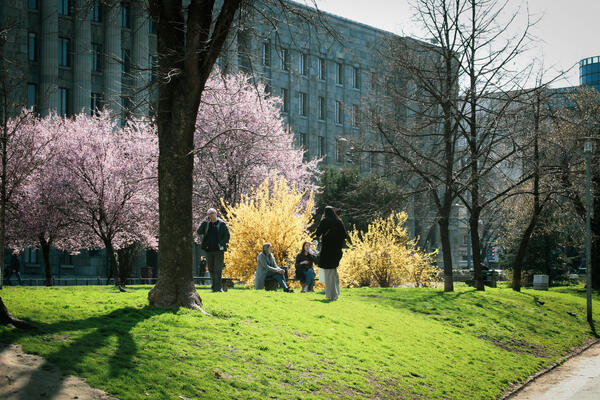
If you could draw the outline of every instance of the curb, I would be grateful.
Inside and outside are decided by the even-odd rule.
[[[514,396],[522,390],[528,385],[534,381],[538,378],[550,372],[556,368],[562,365],[567,361],[579,355],[593,346],[600,343],[600,338],[596,338],[589,343],[583,346],[563,357],[554,363],[550,365],[541,371],[536,373],[532,375],[525,381],[520,384],[515,388],[505,393],[500,397],[496,400],[507,400]]]

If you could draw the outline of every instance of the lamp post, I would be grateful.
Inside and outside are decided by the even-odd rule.
[[[585,239],[586,274],[587,321],[592,324],[592,291],[591,258],[591,212],[592,208],[591,187],[591,162],[593,155],[593,137],[586,137],[584,140],[584,155],[586,166],[586,216]]]

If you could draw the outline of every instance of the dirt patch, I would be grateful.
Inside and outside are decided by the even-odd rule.
[[[21,347],[17,345],[0,345],[0,398],[8,400],[41,399],[64,400],[70,399],[89,400],[118,400],[109,396],[105,392],[90,387],[83,379],[72,376],[65,376],[55,367],[48,363],[41,357],[24,353]]]
[[[481,336],[478,338],[488,341],[496,346],[508,351],[521,354],[530,354],[540,358],[545,358],[547,355],[545,348],[542,346],[533,344],[522,340],[514,339],[510,339],[505,341],[501,341],[493,339],[488,337]]]

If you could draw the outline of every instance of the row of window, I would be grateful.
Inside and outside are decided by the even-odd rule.
[[[71,67],[71,42],[70,38],[58,37],[58,65],[62,67]],[[101,72],[102,68],[102,46],[97,43],[91,43],[90,53],[91,57],[91,72]],[[28,32],[28,60],[32,62],[38,61],[39,57],[38,42],[37,33],[33,32]],[[128,73],[131,69],[131,64],[130,49],[121,48],[122,72]]]
[[[298,114],[303,117],[307,117],[309,108],[309,97],[307,93],[303,92],[298,92]],[[326,100],[323,96],[318,96],[317,113],[318,120],[325,121],[327,117],[327,107]],[[337,124],[344,124],[344,105],[342,101],[335,101],[334,122]],[[282,112],[289,112],[289,90],[286,88],[281,88],[282,108]],[[351,122],[354,127],[358,126],[360,122],[359,105],[354,104],[351,109]]]
[[[103,21],[103,9],[99,0],[92,0],[89,4],[90,13],[89,16],[91,21],[94,22],[99,23]],[[124,2],[120,4],[120,22],[122,28],[131,29],[131,7],[129,3]],[[58,14],[62,16],[68,16],[72,14],[70,0],[58,0]],[[35,10],[39,9],[39,0],[28,0],[28,9]],[[156,25],[152,19],[150,19],[150,32],[156,34]]]
[[[310,68],[309,64],[310,58],[307,53],[299,53],[298,58],[297,73],[303,76],[308,76]],[[327,63],[325,58],[316,57],[316,75],[318,80],[325,81],[327,74]],[[290,71],[290,51],[286,48],[280,48],[280,69],[284,71]],[[353,88],[360,89],[360,72],[359,67],[351,66],[350,71],[350,83]],[[271,64],[271,47],[269,42],[264,42],[262,49],[262,64],[268,68]],[[341,62],[335,62],[335,81],[337,85],[344,85],[344,64]]]
[[[71,110],[70,104],[71,100],[71,92],[70,88],[58,87],[58,104],[57,113],[60,115],[71,115]],[[38,109],[39,99],[39,94],[38,85],[34,83],[27,83],[27,107],[36,110]],[[92,92],[90,98],[90,108],[94,114],[103,107],[103,98],[102,93]],[[123,106],[130,106],[130,99],[125,96],[122,99]]]
[[[368,153],[368,157],[367,160],[359,159],[360,167],[363,168],[367,168],[374,171],[378,168],[378,158],[376,153]],[[336,140],[335,155],[335,161],[341,163],[345,161],[346,145],[345,147],[346,141],[343,139]],[[318,136],[316,146],[316,157],[325,157],[327,154],[327,142],[325,136]],[[303,149],[308,151],[311,148],[308,135],[305,133],[300,133],[298,137],[298,143]]]

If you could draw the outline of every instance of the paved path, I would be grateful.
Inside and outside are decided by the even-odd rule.
[[[574,357],[545,375],[541,376],[529,384],[522,390],[510,398],[510,400],[600,400],[600,343],[597,343],[579,355]]]

